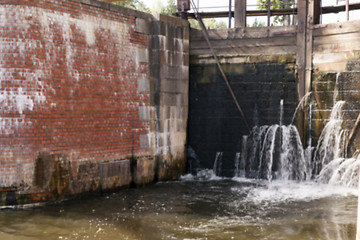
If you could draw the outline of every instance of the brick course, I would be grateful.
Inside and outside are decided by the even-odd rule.
[[[177,29],[181,32],[188,31],[188,25],[175,18],[154,17],[148,14],[93,0],[32,0],[6,1],[0,0],[0,199],[4,199],[7,191],[16,191],[18,201],[27,202],[53,200],[85,192],[96,191],[102,188],[109,189],[133,182],[139,185],[151,182],[160,174],[159,179],[173,178],[182,173],[186,164],[185,151],[186,137],[182,136],[179,140],[162,144],[162,132],[157,132],[158,126],[168,117],[159,115],[156,105],[174,105],[158,99],[160,89],[157,81],[171,75],[171,69],[159,72],[153,69],[158,59],[158,49],[152,47],[155,38],[166,33],[152,33],[152,26],[162,24],[169,29]],[[188,47],[177,49],[174,45],[188,44],[188,39],[182,40],[183,36],[171,34],[166,37],[168,53],[188,56]],[[188,63],[182,72],[175,77],[186,84],[175,84],[174,92],[169,95],[173,99],[178,91],[187,93]],[[99,169],[105,161],[120,169],[112,169],[108,179]],[[163,64],[176,67],[184,65],[183,61],[167,58]],[[179,104],[175,108],[185,112],[180,118],[187,118],[187,102],[183,105]],[[186,133],[186,124],[179,128],[173,127],[175,137],[179,132]],[[176,143],[176,150],[164,153],[159,147],[173,148]],[[123,159],[130,160],[118,164]]]
[[[0,187],[32,185],[34,162],[40,151],[48,151],[52,154],[67,153],[74,166],[83,161],[110,161],[123,158],[132,154],[147,154],[151,149],[140,149],[139,144],[140,135],[149,133],[149,121],[139,121],[138,106],[149,106],[149,92],[137,92],[137,78],[149,78],[149,64],[136,64],[136,47],[147,47],[147,35],[135,32],[135,17],[71,1],[38,1],[0,1],[0,47],[1,51],[0,62],[0,99],[1,103],[0,134],[1,151],[0,156]]]

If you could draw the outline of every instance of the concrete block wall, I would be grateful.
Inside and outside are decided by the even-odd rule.
[[[159,173],[158,177],[160,180],[165,179],[173,179],[178,177],[178,172],[182,172],[186,170],[186,162],[179,161],[186,156],[187,130],[188,108],[188,93],[189,71],[189,31],[188,22],[162,15],[157,16],[158,21],[154,23],[152,41],[152,54],[153,58],[151,68],[153,72],[155,89],[155,107],[154,111],[157,119],[159,119],[155,126],[157,134],[156,138],[157,142],[157,147],[156,151],[158,156],[157,162]]]
[[[187,78],[188,62],[176,60],[181,57],[186,58],[188,49],[187,23],[177,19],[158,17],[94,0],[59,0],[9,1],[0,1],[0,186],[1,204],[11,204],[53,200],[87,192],[112,189],[133,184],[142,185],[158,179],[159,159],[170,154],[173,162],[166,166],[180,166],[168,174],[169,167],[162,167],[161,179],[169,179],[180,175],[186,162],[185,153],[187,105]],[[172,31],[159,33],[159,39],[164,40],[167,55],[161,72],[153,71],[152,67],[159,63],[156,45],[157,33],[153,31],[160,25]],[[174,82],[170,92],[161,91],[159,83],[167,78]],[[170,116],[161,115],[156,109],[166,109],[158,104],[173,108]],[[9,191],[16,194],[15,202],[6,200]],[[167,152],[159,149],[161,141],[166,143],[160,147],[172,150]],[[161,127],[167,122],[167,136]],[[174,74],[173,69],[181,69],[181,75]],[[176,35],[172,29],[178,29],[183,35]],[[181,116],[177,107],[183,111]]]

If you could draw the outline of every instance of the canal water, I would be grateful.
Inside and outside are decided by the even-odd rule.
[[[134,240],[183,239],[242,239],[246,240],[259,239],[289,239],[293,240],[316,239],[325,239],[338,240],[355,239],[356,227],[357,198],[355,189],[311,182],[282,181],[274,181],[239,178],[226,178],[216,177],[211,170],[204,170],[199,172],[197,176],[187,175],[174,182],[161,182],[145,188],[124,189],[112,194],[82,199],[73,200],[48,206],[29,209],[5,210],[0,211],[0,239],[8,240],[69,239],[101,239],[105,240],[124,239]]]

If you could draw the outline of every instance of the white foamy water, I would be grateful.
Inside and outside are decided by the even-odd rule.
[[[314,174],[317,175],[321,170],[324,167],[333,160],[344,156],[345,148],[345,140],[347,136],[347,131],[342,128],[343,121],[342,116],[342,109],[345,103],[344,101],[337,101],[332,110],[331,115],[327,124],[325,125],[319,138],[315,153],[314,154],[314,160],[315,164],[314,169]]]
[[[191,174],[191,173],[184,175],[180,177],[180,180],[185,181],[210,181],[226,179],[224,177],[220,177],[216,175],[213,169],[203,169],[199,171],[198,171],[196,175]]]
[[[312,182],[304,182],[282,181],[275,181],[264,184],[251,189],[246,197],[247,201],[253,202],[258,204],[268,202],[273,203],[277,203],[293,201],[310,201],[324,198],[340,196],[339,197],[353,196],[357,196],[358,193],[356,189],[352,188],[348,188],[341,186],[335,186],[327,184],[320,184]]]

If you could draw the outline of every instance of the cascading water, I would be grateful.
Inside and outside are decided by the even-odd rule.
[[[333,108],[328,122],[325,126],[319,138],[317,146],[314,155],[313,176],[317,176],[320,173],[321,169],[334,159],[344,157],[345,149],[344,145],[347,135],[347,131],[342,128],[343,123],[342,116],[342,109],[345,103],[344,101],[337,101]]]
[[[217,152],[216,155],[213,167],[213,171],[216,176],[220,175],[222,167],[222,160],[223,152]]]
[[[242,152],[242,157],[244,162],[243,167],[245,177],[249,178],[289,180],[294,180],[307,181],[313,179],[320,183],[325,183],[341,185],[352,187],[357,186],[360,165],[359,154],[354,155],[354,157],[348,159],[344,158],[345,154],[345,142],[347,135],[347,130],[342,128],[343,122],[342,108],[346,105],[344,101],[337,101],[333,108],[328,122],[325,126],[319,138],[317,146],[312,159],[313,148],[311,146],[311,137],[308,141],[308,147],[304,150],[297,130],[294,125],[282,126],[276,125],[254,127],[249,135],[243,143]],[[237,172],[241,171],[238,164]]]
[[[245,151],[245,176],[249,178],[258,178],[272,180],[272,179],[293,180],[307,180],[310,174],[307,168],[308,163],[305,161],[304,154],[299,134],[295,126],[291,125],[287,126],[272,125],[270,126],[266,126],[254,127],[247,139],[243,148]]]
[[[331,162],[324,167],[314,181],[321,183],[327,183],[335,185],[341,185],[354,188],[358,185],[359,173],[360,162],[357,156],[350,158],[340,158],[332,160]]]

